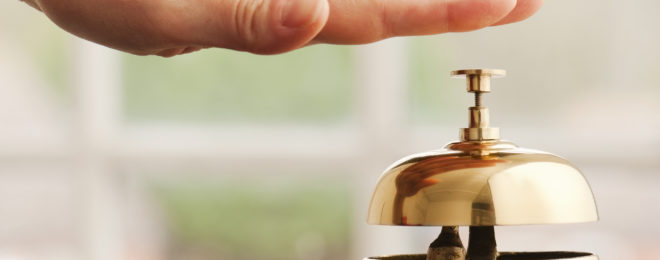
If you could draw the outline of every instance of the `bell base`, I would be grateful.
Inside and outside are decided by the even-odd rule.
[[[496,260],[557,260],[561,259],[584,260],[599,260],[598,256],[589,253],[579,252],[500,252]],[[366,258],[362,260],[426,260],[426,254],[410,254],[408,255],[400,255],[380,256]]]

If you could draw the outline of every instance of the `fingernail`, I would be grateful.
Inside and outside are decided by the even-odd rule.
[[[311,24],[317,17],[319,12],[318,8],[320,0],[288,0],[283,9],[282,14],[282,24],[287,27],[291,27],[293,28],[300,27]]]

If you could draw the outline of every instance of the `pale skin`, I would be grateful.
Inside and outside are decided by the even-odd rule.
[[[65,30],[82,38],[125,52],[141,55],[156,55],[168,57],[191,52],[206,48],[224,48],[261,54],[276,54],[291,51],[312,44],[320,43],[337,44],[363,44],[398,36],[425,35],[469,31],[521,21],[531,16],[540,8],[544,0],[24,0],[29,4],[47,15],[52,21]]]

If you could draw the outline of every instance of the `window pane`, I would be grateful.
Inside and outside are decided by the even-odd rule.
[[[10,163],[5,159],[0,165],[0,210],[2,217],[0,223],[0,255],[0,259],[82,259],[83,251],[80,246],[84,240],[82,223],[85,219],[79,206],[83,202],[79,183],[81,177],[68,165],[57,163],[36,163],[32,161],[25,163]]]
[[[163,209],[170,235],[170,259],[271,259],[275,260],[308,259],[346,259],[350,240],[349,236],[350,202],[349,183],[347,178],[316,177],[307,179],[298,177],[259,177],[254,176],[237,179],[223,178],[219,180],[199,179],[183,182],[154,182],[154,196]]]
[[[515,124],[531,126],[585,128],[612,129],[611,124],[628,125],[642,128],[651,125],[660,126],[660,120],[648,120],[648,116],[639,112],[660,109],[660,104],[656,100],[660,93],[657,87],[660,64],[659,36],[653,26],[660,21],[654,11],[658,4],[652,0],[622,8],[615,4],[594,5],[587,2],[573,3],[557,1],[546,3],[539,13],[523,23],[489,28],[465,34],[448,34],[412,39],[410,67],[412,116],[420,124],[441,122],[450,127],[455,123],[444,120],[444,114],[458,115],[463,119],[458,121],[463,127],[467,122],[466,106],[470,105],[470,96],[465,91],[464,80],[448,78],[448,72],[455,69],[492,67],[506,69],[509,75],[492,81],[493,92],[484,96],[486,106],[491,107],[491,119],[494,125],[504,128]],[[606,13],[616,13],[619,19],[611,19]],[[611,134],[621,136],[616,129]],[[563,18],[557,19],[558,13]]]
[[[125,116],[130,120],[199,121],[228,121],[232,122],[249,121],[267,122],[296,121],[322,122],[344,120],[351,108],[353,97],[351,53],[349,47],[325,46],[313,46],[291,53],[275,56],[262,56],[226,50],[206,50],[196,53],[170,59],[155,57],[139,57],[127,55],[123,56],[124,68]]]
[[[70,54],[69,43],[70,36],[55,25],[44,15],[40,12],[19,1],[2,1],[0,7],[4,12],[0,17],[0,31],[2,35],[0,39],[0,57],[3,57],[0,65],[6,62],[12,65],[11,69],[20,71],[9,75],[17,79],[3,77],[4,82],[19,84],[26,83],[20,77],[25,74],[20,72],[28,73],[31,83],[44,87],[62,97],[69,98],[70,94],[69,79],[70,75],[68,71],[69,65],[68,59]],[[25,86],[12,86],[16,88]]]
[[[460,124],[468,113],[464,110],[466,102],[471,98],[465,94],[464,83],[457,79],[449,78],[449,72],[458,68],[452,66],[454,56],[448,50],[450,46],[447,42],[438,37],[425,37],[421,40],[415,39],[410,40],[409,56],[410,86],[410,116],[412,121],[418,123],[425,123],[451,125],[455,122]]]
[[[70,36],[57,27],[40,12],[20,1],[1,1],[0,6],[1,13],[0,18],[0,126],[0,150],[13,154],[30,151],[38,153],[48,151],[65,140],[71,122],[68,114],[73,106],[72,97],[70,65]]]

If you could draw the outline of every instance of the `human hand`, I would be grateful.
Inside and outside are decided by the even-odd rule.
[[[42,11],[60,27],[82,38],[119,50],[140,55],[154,54],[167,57],[212,47],[225,48],[261,54],[274,54],[290,51],[313,43],[350,44],[369,43],[396,36],[421,35],[469,31],[489,26],[505,24],[523,20],[538,11],[544,0],[179,0],[25,0],[28,4]]]

